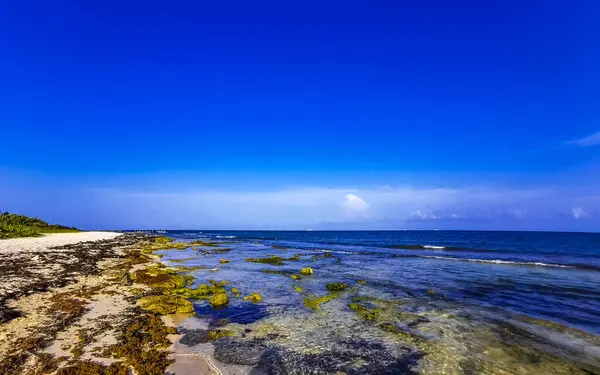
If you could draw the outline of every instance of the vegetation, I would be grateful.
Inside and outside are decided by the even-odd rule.
[[[334,299],[340,297],[336,294],[329,293],[329,294],[322,296],[317,296],[307,295],[304,300],[304,306],[311,309],[315,311],[318,311],[321,304],[328,302]]]
[[[246,262],[260,263],[265,264],[277,265],[279,266],[285,264],[284,262],[285,258],[273,255],[273,256],[262,258],[245,258]]]
[[[254,292],[249,296],[244,297],[244,300],[248,300],[255,303],[258,303],[262,301],[262,296],[258,293]]]
[[[348,286],[348,284],[344,283],[329,283],[326,285],[326,289],[330,291],[341,291],[347,288]]]
[[[45,233],[77,232],[78,229],[54,224],[50,224],[38,218],[4,212],[0,214],[0,239],[7,238],[38,236]]]
[[[165,315],[179,312],[182,313],[190,313],[194,312],[193,304],[184,298],[178,296],[162,295],[154,296],[143,297],[137,301],[139,306],[146,310],[156,314]]]
[[[219,292],[212,295],[209,300],[210,305],[214,308],[217,308],[227,306],[229,302],[229,298],[226,292]]]
[[[375,320],[378,316],[380,312],[380,310],[379,309],[371,308],[359,303],[353,302],[348,305],[349,308],[353,310],[363,319],[369,321]]]

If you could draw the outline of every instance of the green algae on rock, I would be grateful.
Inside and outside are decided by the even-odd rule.
[[[326,289],[330,291],[341,291],[346,289],[347,287],[348,289],[348,284],[344,283],[329,283],[326,285]]]
[[[158,314],[164,315],[178,313],[176,312],[185,313],[190,313],[194,312],[194,305],[183,297],[166,295],[159,295],[157,296],[149,296],[140,298],[136,304],[145,310]]]
[[[244,297],[244,300],[246,300],[250,301],[254,303],[257,303],[262,301],[262,297],[259,293],[255,292],[248,296]]]
[[[245,261],[248,262],[267,264],[275,265],[279,266],[285,264],[284,262],[284,258],[278,256],[272,255],[272,256],[261,258],[246,258]]]
[[[377,317],[380,311],[379,309],[369,308],[365,305],[354,302],[348,305],[349,308],[353,310],[363,319],[369,321],[375,320]]]
[[[337,294],[330,293],[328,294],[323,296],[319,296],[307,295],[304,299],[304,306],[311,309],[315,311],[318,311],[321,304],[328,302],[339,297]]]
[[[214,294],[209,298],[209,304],[214,308],[224,307],[228,305],[229,301],[229,298],[226,292],[218,292]]]
[[[312,275],[313,273],[313,269],[309,267],[305,267],[307,268],[302,268],[300,271],[301,274],[304,275]]]
[[[229,330],[223,329],[215,329],[217,330],[212,330],[207,333],[207,337],[209,341],[213,341],[226,337],[234,336],[236,334],[235,333]]]

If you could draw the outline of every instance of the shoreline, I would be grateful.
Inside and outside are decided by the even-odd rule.
[[[133,372],[139,375],[162,375],[175,360],[175,349],[179,336],[175,328],[176,321],[173,317],[146,310],[139,306],[140,300],[156,294],[156,289],[150,283],[132,279],[132,275],[148,269],[169,269],[160,264],[160,257],[147,250],[156,236],[102,232],[82,232],[65,234],[55,234],[38,237],[0,240],[0,338],[0,373],[7,375],[30,374],[46,374],[69,375],[73,374],[124,375]]]
[[[479,373],[493,375],[524,372],[532,373],[579,374],[598,373],[600,337],[565,326],[524,316],[505,317],[452,302],[440,291],[396,290],[393,284],[381,284],[367,272],[365,279],[358,279],[353,267],[351,277],[333,272],[352,260],[317,250],[302,253],[285,246],[191,238],[175,239],[147,234],[82,232],[0,242],[0,349],[0,373],[8,375],[130,375],[252,374],[283,373],[348,374]],[[89,242],[76,242],[83,239],[97,239]]]

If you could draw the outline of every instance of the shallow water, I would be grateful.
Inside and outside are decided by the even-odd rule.
[[[481,232],[403,232],[168,232],[169,236],[184,241],[202,238],[223,242],[221,248],[231,248],[231,252],[210,254],[211,248],[165,251],[164,261],[187,259],[172,265],[202,265],[208,268],[192,272],[198,285],[210,279],[227,280],[245,296],[258,291],[264,299],[258,305],[232,297],[228,308],[215,311],[203,301],[196,302],[196,315],[214,327],[223,326],[237,333],[235,337],[214,342],[217,358],[234,373],[241,373],[238,354],[260,352],[259,358],[242,365],[250,373],[358,373],[489,374],[520,373],[553,374],[600,373],[600,234]],[[343,282],[351,286],[315,311],[304,307],[305,296],[326,296],[326,283]],[[288,258],[300,253],[300,260],[290,260],[279,266],[246,262],[247,257],[264,257],[268,254]],[[358,298],[362,306],[379,311],[376,320],[363,320],[347,305]],[[296,273],[303,267],[313,267],[314,274],[295,281],[287,275],[260,272],[266,270]],[[219,264],[221,257],[232,261],[227,264]],[[233,354],[226,348],[238,348]],[[305,293],[294,290],[301,286]],[[218,272],[208,271],[215,266]]]

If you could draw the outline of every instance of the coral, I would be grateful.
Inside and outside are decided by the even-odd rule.
[[[305,267],[307,268],[302,268],[300,271],[301,274],[304,275],[312,275],[313,273],[313,269],[309,267]]]
[[[178,312],[185,313],[190,313],[195,311],[192,303],[181,297],[168,295],[160,295],[158,296],[149,296],[140,298],[137,303],[142,308],[151,312],[164,315]]]
[[[229,302],[229,298],[226,292],[218,292],[210,297],[209,302],[212,307],[215,308],[227,306]]]
[[[330,291],[340,291],[346,289],[348,286],[348,284],[344,283],[329,283],[326,285],[326,289]]]

